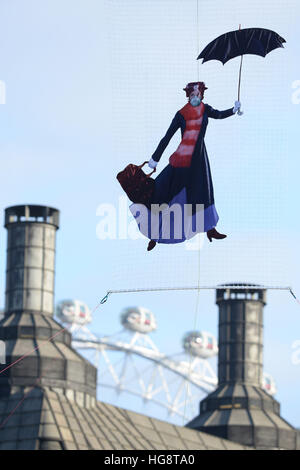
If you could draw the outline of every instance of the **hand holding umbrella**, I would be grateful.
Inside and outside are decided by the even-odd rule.
[[[207,45],[196,59],[203,59],[202,63],[211,60],[219,60],[224,64],[231,59],[241,55],[239,75],[238,92],[238,101],[240,101],[241,69],[242,70],[243,55],[248,54],[258,55],[264,57],[273,50],[280,47],[284,48],[283,43],[287,42],[274,31],[261,28],[251,28],[241,29],[241,24],[239,30],[231,31],[220,36]],[[239,109],[238,113],[239,115],[243,114]]]

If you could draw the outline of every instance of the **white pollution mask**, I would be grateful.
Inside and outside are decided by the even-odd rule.
[[[202,101],[200,97],[198,96],[193,96],[190,100],[190,104],[195,107],[199,105],[200,105],[201,101]]]

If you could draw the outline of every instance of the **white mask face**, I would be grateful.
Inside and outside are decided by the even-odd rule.
[[[195,85],[193,90],[190,95],[190,100],[189,100],[191,105],[195,107],[200,105],[200,104],[202,100],[201,94],[199,90],[198,85]]]
[[[195,107],[200,105],[201,101],[202,101],[200,97],[198,96],[194,96],[190,98],[190,104]]]

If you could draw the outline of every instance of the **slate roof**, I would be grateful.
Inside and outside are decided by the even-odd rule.
[[[46,388],[24,389],[28,394],[20,405],[16,408],[24,396],[24,391],[11,393],[9,397],[0,400],[0,450],[16,449],[31,450],[121,450],[245,450],[250,448],[201,432],[175,425],[97,401],[89,406],[81,406],[70,399],[63,393]],[[13,409],[15,412],[6,420]],[[2,422],[6,424],[1,427]]]

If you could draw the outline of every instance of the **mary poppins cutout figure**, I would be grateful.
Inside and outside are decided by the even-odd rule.
[[[169,158],[169,163],[156,178],[154,190],[151,200],[151,205],[147,207],[136,204],[131,205],[130,209],[138,224],[139,229],[150,241],[148,245],[148,251],[152,250],[157,243],[173,244],[183,242],[193,237],[197,233],[206,232],[209,240],[216,239],[223,239],[227,236],[220,233],[215,229],[219,219],[215,206],[213,186],[209,162],[204,140],[208,118],[223,119],[233,115],[241,108],[241,102],[235,101],[234,107],[223,111],[218,111],[207,104],[203,103],[204,93],[207,88],[203,82],[192,82],[187,84],[184,90],[188,99],[188,103],[176,113],[168,129],[151,158],[148,164],[151,169],[156,167],[163,153],[176,131],[180,128],[182,139],[177,149]]]

